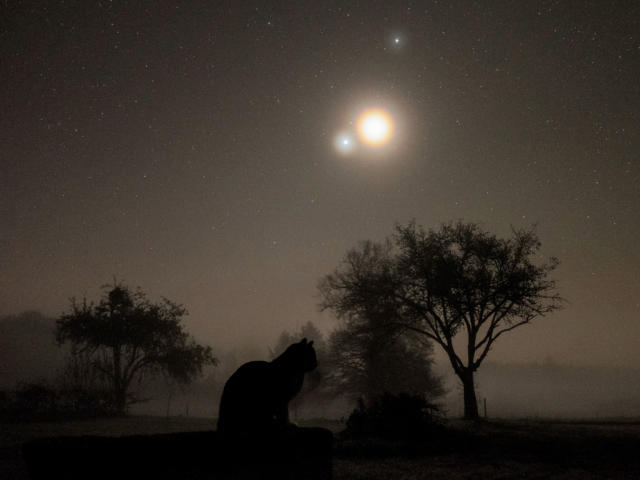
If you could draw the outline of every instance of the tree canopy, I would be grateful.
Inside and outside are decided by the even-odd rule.
[[[383,243],[365,242],[348,252],[341,266],[321,281],[320,290],[323,300],[322,306],[333,311],[338,317],[352,322],[362,318],[374,318],[379,328],[388,332],[407,331],[431,340],[445,351],[456,374],[461,380],[464,390],[465,418],[477,418],[478,414],[473,375],[488,354],[495,341],[504,334],[558,308],[561,302],[555,283],[549,276],[559,263],[553,256],[545,262],[539,262],[541,244],[534,230],[513,230],[510,238],[502,239],[481,229],[477,224],[459,222],[455,224],[443,224],[439,230],[425,230],[414,223],[396,228],[395,236]],[[454,345],[454,337],[467,337],[462,355]]]
[[[128,287],[117,283],[112,285],[97,305],[84,300],[80,305],[72,298],[70,312],[59,316],[56,327],[56,338],[60,344],[70,342],[73,354],[89,356],[93,367],[97,369],[111,387],[113,406],[116,413],[123,414],[128,405],[136,400],[132,396],[130,390],[134,380],[140,380],[144,377],[163,373],[181,383],[189,383],[199,375],[205,365],[217,363],[209,346],[198,345],[184,330],[181,319],[187,313],[185,308],[166,299],[158,303],[151,303],[140,289],[133,291]]]

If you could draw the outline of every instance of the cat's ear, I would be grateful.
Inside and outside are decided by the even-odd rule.
[[[300,343],[305,344],[307,344],[307,340],[306,337],[302,339]]]
[[[307,346],[310,347],[312,347],[314,342],[313,340],[309,342],[308,342]]]

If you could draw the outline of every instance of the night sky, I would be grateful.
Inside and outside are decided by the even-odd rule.
[[[347,249],[364,239],[381,240],[393,232],[394,223],[415,220],[426,228],[457,220],[473,221],[502,236],[536,223],[545,255],[556,255],[563,262],[556,275],[566,308],[500,339],[489,359],[496,361],[640,366],[640,3],[636,1],[432,1],[328,2],[322,1],[54,2],[6,0],[0,7],[0,315],[35,309],[54,316],[67,309],[70,296],[98,299],[101,286],[115,278],[143,288],[154,300],[163,295],[188,307],[187,327],[200,340],[216,346],[258,342],[273,344],[281,329],[294,329],[311,320],[326,332],[337,325],[328,313],[318,313],[317,281],[338,266]],[[363,109],[384,107],[394,119],[393,140],[383,149],[359,149],[348,156],[334,147],[336,135],[349,128]]]

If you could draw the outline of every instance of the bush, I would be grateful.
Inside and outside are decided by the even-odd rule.
[[[58,406],[58,396],[56,391],[52,388],[45,384],[31,383],[21,383],[15,391],[0,393],[0,419],[4,421],[40,420],[48,418],[56,413]]]
[[[19,385],[15,391],[5,392],[0,392],[0,421],[16,422],[21,421],[44,421],[77,418],[85,418],[111,416],[115,413],[112,398],[109,392],[96,390],[72,390],[55,388],[43,383],[25,383]]]
[[[386,393],[374,398],[367,407],[363,400],[359,399],[357,408],[352,412],[347,421],[345,434],[349,436],[370,436],[388,439],[419,440],[425,440],[439,433],[442,429],[440,412],[437,406],[428,402],[423,396],[403,393],[396,395]]]
[[[86,418],[114,416],[116,412],[113,396],[110,391],[95,389],[85,390],[77,389],[63,389],[59,391],[59,400],[58,409],[60,414],[73,418]]]

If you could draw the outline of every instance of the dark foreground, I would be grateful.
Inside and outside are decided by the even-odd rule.
[[[251,479],[256,478],[274,480],[307,478],[311,480],[329,480],[332,476],[332,451],[333,435],[331,431],[321,428],[292,428],[279,432],[254,435],[223,435],[215,431],[187,432],[116,437],[94,436],[75,436],[42,438],[29,441],[23,445],[22,452],[29,476],[33,480],[49,480],[53,477],[71,480],[112,480],[116,478],[126,480],[138,480],[144,478],[156,480],[194,479]]]
[[[425,443],[419,444],[367,439],[345,439],[338,436],[334,442],[333,479],[348,479],[507,479],[514,478],[537,479],[553,479],[640,478],[640,422],[587,422],[493,421],[470,425],[462,422],[451,422],[444,433]],[[0,479],[29,479],[22,451],[23,445],[31,440],[49,437],[90,435],[107,436],[164,434],[174,432],[206,432],[188,435],[199,446],[197,439],[206,437],[215,424],[209,419],[168,419],[149,417],[133,417],[121,419],[0,425]],[[200,446],[188,449],[193,461],[202,466],[218,461],[220,451],[210,451]],[[146,461],[154,465],[149,471],[165,472],[158,468],[169,454],[168,450],[152,456],[148,451]],[[317,426],[329,427],[337,433],[342,425],[313,422]],[[195,478],[200,478],[192,465],[185,465],[185,472],[191,471]],[[114,457],[108,468],[118,468],[118,459]],[[130,449],[126,454],[135,459],[136,451]],[[92,473],[88,472],[86,478],[92,478]]]
[[[457,479],[640,479],[640,422],[556,422],[534,421],[498,421],[467,424],[460,421],[452,424],[440,439],[420,445],[386,441],[357,439],[338,441],[334,450],[334,479],[340,479]]]

